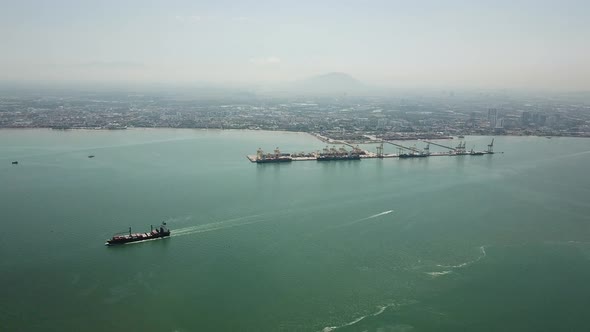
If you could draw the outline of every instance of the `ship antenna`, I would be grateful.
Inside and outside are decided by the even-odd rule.
[[[131,231],[132,233],[131,228],[131,227],[129,227],[129,234],[131,237]]]

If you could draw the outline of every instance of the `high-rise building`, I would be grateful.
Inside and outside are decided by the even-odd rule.
[[[497,109],[493,108],[489,109],[488,110],[488,119],[491,128],[495,128],[496,127],[497,117]]]
[[[531,114],[531,112],[527,111],[522,111],[521,118],[521,125],[525,126],[529,125],[532,117]]]

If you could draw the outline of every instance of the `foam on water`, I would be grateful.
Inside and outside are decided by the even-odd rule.
[[[323,332],[328,332],[333,331],[340,328],[345,327],[351,326],[358,323],[368,317],[372,317],[377,316],[381,314],[388,308],[394,306],[396,306],[396,304],[389,304],[387,305],[379,306],[377,311],[371,314],[361,316],[349,322],[339,326],[329,326],[325,327],[320,331]]]
[[[486,255],[485,246],[481,246],[479,249],[481,254],[476,259],[461,263],[462,264],[454,265],[443,265],[439,264],[437,265],[438,267],[447,268],[462,268],[477,262],[486,257]]]
[[[433,272],[427,272],[425,273],[433,277],[436,277],[444,275],[451,273],[452,273],[452,270],[445,270],[447,271]]]

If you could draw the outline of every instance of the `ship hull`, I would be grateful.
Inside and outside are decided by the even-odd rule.
[[[292,160],[292,158],[280,158],[276,159],[262,159],[256,160],[256,163],[274,163],[291,162]]]
[[[109,246],[118,245],[149,240],[170,237],[170,231],[165,232],[151,233],[145,233],[135,234],[123,236],[115,237],[106,241],[105,245]]]
[[[398,156],[400,157],[399,158],[405,159],[406,158],[421,158],[428,157],[428,155],[416,154],[417,155],[406,154],[402,154]]]
[[[359,160],[361,159],[360,156],[356,155],[354,156],[347,156],[343,157],[333,156],[321,156],[317,157],[317,161],[334,161],[353,160]]]

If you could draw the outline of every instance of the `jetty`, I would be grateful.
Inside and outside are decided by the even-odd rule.
[[[466,150],[466,141],[460,142],[455,148],[429,141],[422,141],[428,144],[423,149],[419,149],[415,146],[411,147],[397,143],[383,140],[378,143],[377,152],[372,152],[346,142],[322,137],[322,141],[334,144],[332,147],[326,146],[323,150],[307,153],[303,152],[295,153],[282,153],[278,147],[271,153],[265,153],[260,147],[257,151],[257,155],[246,155],[247,159],[253,163],[279,163],[297,161],[347,161],[379,158],[377,159],[393,158],[405,159],[450,156],[478,156],[496,154],[493,149],[494,139],[487,145],[487,149],[483,151],[470,150]],[[398,154],[387,154],[383,153],[383,146],[385,143],[398,147]],[[430,152],[430,144],[448,149],[450,151],[444,152]],[[342,147],[337,148],[335,144],[342,145]],[[345,147],[351,147],[350,151]]]

